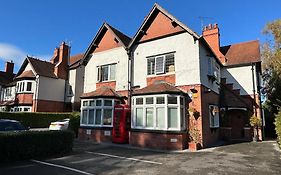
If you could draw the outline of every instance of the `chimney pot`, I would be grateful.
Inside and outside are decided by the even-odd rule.
[[[213,29],[212,28],[212,24],[209,24],[208,27],[209,30]]]

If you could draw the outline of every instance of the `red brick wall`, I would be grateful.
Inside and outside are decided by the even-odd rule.
[[[202,118],[203,137],[203,147],[205,147],[209,146],[213,144],[219,140],[219,128],[215,129],[211,129],[210,127],[209,114],[209,105],[213,104],[218,106],[219,104],[219,95],[212,91],[210,92],[206,91],[209,89],[201,85],[201,90],[202,102],[201,100],[202,106],[202,112],[201,110]]]
[[[181,27],[177,25],[175,26],[172,25],[172,21],[166,16],[163,13],[159,12],[155,18],[152,23],[146,31],[146,34],[142,37],[140,41],[143,41],[159,37],[175,33],[179,32],[184,31]]]
[[[64,112],[64,104],[65,106],[64,102],[53,101],[45,100],[34,100],[33,103],[33,112]]]
[[[118,44],[114,39],[114,35],[108,30],[107,30],[97,47],[94,52],[97,53],[95,52],[99,52],[107,50],[118,47],[121,47],[122,46],[120,42]]]
[[[156,81],[165,81],[172,84],[175,84],[176,78],[175,79],[175,74],[172,74],[170,75],[157,76],[151,77],[147,77],[146,82],[147,80],[147,86],[154,83]]]
[[[194,109],[200,113],[200,117],[196,119],[193,114],[194,113],[190,113],[189,119],[188,122],[188,130],[190,131],[195,128],[199,130],[201,134],[201,143],[203,148],[204,148],[218,141],[219,137],[219,129],[210,129],[209,122],[209,104],[211,104],[218,105],[219,95],[213,92],[207,92],[208,88],[204,87],[205,86],[198,84],[193,85],[179,86],[177,87],[185,92],[190,92],[192,88],[195,93],[193,93],[192,100],[189,104],[189,110]]]
[[[155,133],[141,132],[137,132],[131,131],[130,134],[130,139],[129,143],[134,146],[142,147],[146,147],[159,149],[174,150],[182,150],[187,148],[188,147],[187,140],[187,133],[172,134],[164,133]],[[175,139],[176,142],[171,142],[171,139]]]
[[[33,94],[28,93],[30,94],[21,93],[23,94],[17,94],[16,97],[16,103],[19,104],[32,104],[33,102]]]
[[[116,81],[111,81],[109,82],[100,82],[96,83],[96,89],[97,89],[103,86],[111,87],[113,89],[117,88],[116,87]]]
[[[101,129],[97,128],[93,129],[89,129],[79,128],[78,134],[78,138],[82,140],[91,140],[99,143],[102,142],[111,142],[112,140],[112,128],[104,129],[105,128]],[[110,132],[110,136],[106,136],[105,133],[106,132]],[[87,134],[87,130],[91,130],[91,133],[89,134]]]

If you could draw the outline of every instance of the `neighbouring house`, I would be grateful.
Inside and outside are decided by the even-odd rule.
[[[84,85],[84,75],[85,67],[82,63],[81,61],[84,55],[82,54],[78,54],[70,57],[68,70],[69,70],[66,92],[66,97],[65,101],[67,105],[71,107],[72,111],[80,111],[80,97],[83,93]]]
[[[129,144],[136,146],[164,149],[187,149],[190,142],[197,142],[204,148],[211,146],[221,139],[230,140],[251,140],[253,133],[249,125],[249,116],[255,115],[261,118],[260,86],[261,70],[261,63],[259,45],[259,41],[250,41],[221,47],[219,28],[217,24],[205,26],[202,35],[198,35],[156,3],[139,28],[132,40],[117,30],[105,23],[100,29],[84,55],[83,60],[85,67],[84,92],[81,98],[81,122],[78,136],[82,139],[91,139],[98,142],[113,141],[112,131],[115,123],[118,127],[119,117],[114,108],[114,104],[127,103],[131,112],[131,125],[129,129]]]
[[[127,48],[131,38],[122,33],[105,22],[100,28],[87,50],[84,56],[83,65],[85,65],[84,86],[84,92],[81,96],[81,122],[79,132],[79,138],[85,138],[90,137],[97,141],[111,141],[112,135],[114,105],[125,103],[128,96],[128,57]]]
[[[2,111],[21,112],[59,112],[80,111],[80,97],[83,91],[83,85],[84,67],[81,63],[81,60],[84,54],[78,54],[70,57],[70,47],[64,42],[57,48],[55,48],[53,56],[50,61],[45,61],[28,56],[26,57],[17,74],[12,74],[13,70],[13,63],[6,63],[6,72],[1,72],[2,76],[0,77],[1,81],[1,101],[0,105]]]
[[[13,72],[14,70],[14,63],[11,61],[5,63],[5,71],[0,71],[0,111],[9,111],[11,107],[12,107],[14,103],[15,93],[15,82],[13,82],[15,75]]]

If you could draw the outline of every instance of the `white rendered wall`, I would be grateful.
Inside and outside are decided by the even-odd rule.
[[[194,38],[190,34],[186,33],[175,35],[168,37],[147,42],[141,43],[135,47],[134,56],[134,62],[133,85],[135,86],[139,85],[142,88],[146,86],[146,82],[147,74],[147,57],[160,54],[171,52],[175,52],[175,66],[176,82],[176,86],[183,85],[196,84],[200,84],[199,63],[199,53],[198,40],[194,42]]]
[[[127,90],[128,72],[127,74],[128,64],[128,58],[126,50],[122,47],[120,47],[96,53],[93,54],[88,63],[85,67],[85,71],[84,92],[90,92],[96,90],[97,76],[97,66],[109,64],[117,63],[116,68],[116,89],[117,91],[122,90]]]
[[[223,69],[222,73],[222,77],[227,78],[226,81],[226,83],[233,83],[233,88],[236,89],[240,89],[240,94],[243,95],[249,95],[253,94],[253,86],[252,69],[251,71],[252,67],[251,65],[247,66],[244,66],[228,68],[227,67]],[[257,87],[256,74],[256,70],[254,65],[254,75],[255,87]],[[257,91],[257,88],[256,89]]]
[[[36,94],[35,99],[43,100],[58,101],[62,102],[64,101],[65,87],[65,80],[61,79],[57,79],[40,76],[39,78],[38,97]]]
[[[85,66],[81,66],[77,68],[76,71],[76,76],[74,97],[72,101],[73,102],[80,102],[80,96],[82,95],[84,87],[84,78]]]
[[[80,100],[80,96],[82,95],[84,86],[84,73],[85,67],[83,66],[81,66],[75,69],[69,70],[69,85],[71,85],[73,93],[73,95],[72,96],[66,96],[66,100],[66,102],[70,102],[74,103],[75,102],[79,102]],[[66,92],[66,95],[69,93],[67,92]]]
[[[208,60],[210,58],[212,58],[213,62],[216,62],[216,64],[218,64],[217,62],[214,57],[210,57],[211,53],[201,44],[200,45],[200,72],[201,84],[202,84],[208,88],[209,88],[213,91],[217,93],[219,93],[219,85],[214,80],[213,82],[210,80],[209,79],[207,75],[208,75],[208,69],[209,65]]]
[[[34,73],[34,71],[30,63],[28,63],[23,72],[25,71],[32,70],[33,72]],[[34,75],[35,75],[36,74],[34,74]]]

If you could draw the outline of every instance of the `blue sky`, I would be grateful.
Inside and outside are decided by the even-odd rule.
[[[251,40],[260,39],[262,43],[265,39],[261,32],[267,22],[272,21],[281,17],[281,1],[279,0],[221,0],[199,0],[195,1],[187,0],[159,0],[157,1],[149,0],[136,1],[128,0],[47,0],[43,1],[33,0],[1,0],[0,11],[0,70],[4,69],[5,60],[14,60],[17,70],[27,54],[47,60],[52,56],[54,48],[59,45],[62,41],[71,41],[71,55],[84,52],[102,24],[105,21],[126,34],[132,37],[138,29],[144,18],[149,12],[155,2],[156,2],[197,33],[201,34],[201,23],[199,17],[208,17],[203,20],[204,25],[211,23],[218,23],[221,35],[221,45],[226,45]]]

